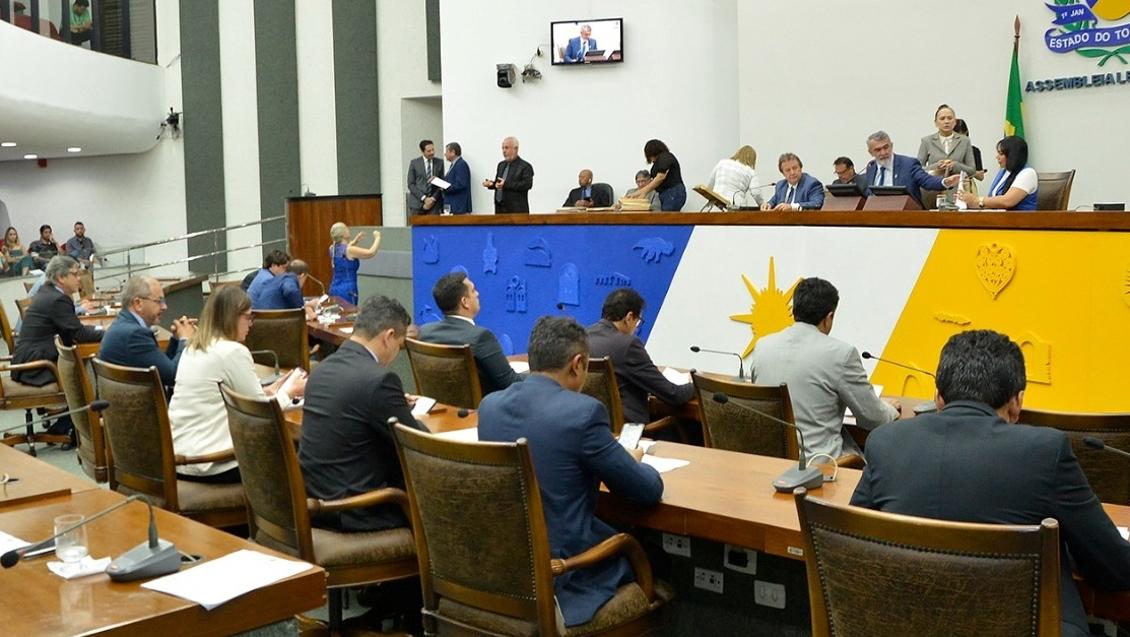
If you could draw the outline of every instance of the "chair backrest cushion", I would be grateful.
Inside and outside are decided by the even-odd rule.
[[[146,494],[155,505],[176,509],[176,494],[171,435],[164,393],[159,374],[153,366],[147,370],[110,364],[95,358],[94,364],[99,396],[111,404],[103,413],[103,426],[114,464],[110,477],[111,486],[120,491]]]
[[[419,394],[431,397],[442,403],[470,409],[477,408],[482,396],[477,368],[469,345],[456,346],[424,343],[410,339],[406,346],[409,360]]]
[[[280,367],[309,369],[309,355],[305,314],[302,308],[283,310],[253,310],[254,322],[243,344],[250,350],[271,350],[277,354]],[[274,360],[270,355],[256,354],[252,356],[257,364],[274,365]]]

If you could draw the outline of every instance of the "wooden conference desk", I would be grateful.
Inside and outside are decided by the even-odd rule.
[[[84,476],[77,475],[52,466],[12,447],[0,444],[0,473],[8,474],[10,482],[0,489],[0,511],[20,504],[92,490],[99,489],[98,485]]]
[[[120,309],[114,309],[108,314],[83,315],[78,318],[85,325],[101,326],[105,330],[109,329],[116,319]],[[80,358],[84,359],[97,354],[100,348],[100,343],[78,343],[77,353]],[[156,334],[159,346],[163,351],[172,337],[171,331],[162,326],[158,325]]]
[[[326,572],[315,566],[299,574],[251,592],[209,611],[192,602],[140,587],[143,582],[113,583],[103,574],[66,581],[51,573],[45,565],[53,556],[28,559],[0,572],[0,617],[4,617],[3,632],[10,635],[72,635],[77,634],[146,635],[228,635],[283,621],[324,604]],[[0,530],[33,543],[52,534],[54,517],[68,513],[92,514],[125,499],[120,493],[96,489],[0,509]],[[181,551],[211,560],[244,548],[274,555],[278,553],[166,511],[155,509],[160,538],[172,541]],[[117,556],[145,540],[148,521],[147,507],[135,502],[96,521],[86,527],[91,555],[96,557]]]

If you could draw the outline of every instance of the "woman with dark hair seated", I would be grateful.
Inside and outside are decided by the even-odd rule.
[[[998,172],[986,196],[979,196],[969,193],[963,193],[959,195],[970,208],[986,208],[1030,211],[1037,209],[1038,176],[1035,170],[1027,165],[1028,157],[1028,148],[1024,139],[1016,136],[1008,136],[998,142],[996,149],[996,158],[1002,170]]]
[[[652,139],[645,144],[644,153],[646,161],[652,165],[649,175],[651,180],[636,191],[634,198],[646,198],[651,191],[657,192],[661,203],[662,211],[680,211],[686,201],[686,189],[682,179],[679,162],[669,150],[665,143],[657,139]]]

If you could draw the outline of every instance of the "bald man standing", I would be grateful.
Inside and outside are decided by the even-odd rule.
[[[599,207],[608,207],[613,204],[606,189],[593,189],[593,172],[589,169],[582,169],[578,176],[578,188],[572,189],[564,203],[564,207],[578,207],[582,208]]]
[[[518,156],[519,143],[515,137],[507,137],[502,140],[501,148],[504,159],[497,166],[495,179],[482,181],[484,187],[494,192],[495,213],[529,213],[528,193],[533,184],[534,171],[532,165]]]

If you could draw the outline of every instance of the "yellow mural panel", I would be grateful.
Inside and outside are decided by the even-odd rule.
[[[1008,334],[1024,352],[1028,379],[1025,405],[1040,409],[1093,412],[1130,411],[1130,269],[1130,233],[963,230],[941,230],[883,353],[885,358],[934,371],[944,342],[955,333],[971,329],[991,329]],[[909,396],[932,397],[934,390],[932,378],[879,362],[871,381]]]

